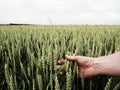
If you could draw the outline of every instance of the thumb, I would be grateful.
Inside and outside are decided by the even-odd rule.
[[[77,57],[75,56],[70,56],[66,55],[66,59],[67,59],[71,61],[76,61],[77,59]]]

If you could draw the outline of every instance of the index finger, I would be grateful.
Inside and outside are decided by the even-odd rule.
[[[66,58],[71,61],[77,61],[78,57],[76,56],[70,56],[66,55]]]

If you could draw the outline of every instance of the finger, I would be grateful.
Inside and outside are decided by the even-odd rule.
[[[60,71],[58,75],[61,75],[59,76],[63,75],[63,74],[62,70],[61,73]]]
[[[56,70],[58,70],[63,67],[61,65],[57,65],[59,66],[56,66]]]
[[[68,60],[75,61],[77,60],[77,56],[70,56],[66,55],[66,57]]]
[[[61,65],[65,64],[66,60],[61,59],[63,60],[58,60],[58,64]]]

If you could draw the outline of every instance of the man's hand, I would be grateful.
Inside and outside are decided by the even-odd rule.
[[[84,70],[84,77],[90,77],[98,75],[101,75],[99,74],[104,75],[119,76],[120,76],[120,52],[118,52],[107,56],[103,56],[95,58],[91,57],[81,56],[66,56],[67,60],[77,62],[78,66],[79,76],[82,77],[82,70]],[[57,69],[61,68],[62,63],[63,64],[67,61],[63,60],[59,60],[58,62],[60,65],[56,67],[58,68]]]
[[[99,71],[97,65],[98,67],[98,63],[97,63],[95,58],[91,57],[79,56],[68,56],[66,55],[67,60],[72,61],[73,61],[77,62],[78,66],[78,68],[79,76],[82,77],[82,70],[84,70],[84,77],[91,77],[99,74]],[[61,68],[61,66],[59,66],[65,64],[66,61],[64,60],[60,60],[58,61],[59,65],[58,64],[57,69]],[[62,73],[61,71],[60,73]]]

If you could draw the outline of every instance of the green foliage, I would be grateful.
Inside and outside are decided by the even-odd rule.
[[[119,90],[120,88],[120,78],[118,77],[102,76],[98,76],[93,78],[85,79],[84,76],[84,70],[83,72],[83,76],[81,79],[78,77],[77,64],[73,62],[67,62],[60,70],[56,70],[57,63],[59,59],[65,59],[65,55],[67,54],[74,55],[80,55],[96,57],[104,55],[107,55],[115,52],[120,51],[120,26],[91,26],[85,25],[87,26],[0,26],[0,89],[3,90],[7,89],[10,90],[114,90]],[[60,76],[59,77],[58,73],[62,70],[64,75]]]

